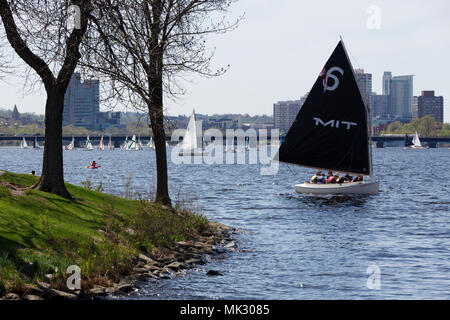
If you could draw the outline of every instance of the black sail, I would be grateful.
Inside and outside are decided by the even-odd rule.
[[[340,41],[320,74],[280,147],[277,157],[279,161],[303,166],[366,175],[371,175],[369,147],[368,114],[360,92],[349,60],[342,41]]]

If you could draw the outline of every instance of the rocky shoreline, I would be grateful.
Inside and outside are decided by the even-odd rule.
[[[206,258],[210,256],[223,254],[227,252],[234,251],[236,247],[236,242],[232,239],[237,230],[219,223],[211,222],[210,233],[205,234],[192,240],[184,242],[176,242],[172,248],[161,250],[158,255],[152,255],[141,252],[136,259],[136,264],[129,275],[123,276],[119,282],[115,283],[111,286],[103,286],[95,285],[93,288],[74,291],[62,291],[51,287],[50,283],[51,275],[48,277],[46,282],[41,281],[36,283],[36,285],[27,287],[24,294],[20,295],[16,293],[9,293],[0,298],[0,300],[85,300],[108,299],[108,296],[115,296],[126,295],[138,291],[139,289],[136,283],[151,279],[159,280],[170,279],[175,275],[185,270],[207,263]],[[218,276],[222,275],[219,271],[213,270],[209,270],[206,275],[209,276]]]

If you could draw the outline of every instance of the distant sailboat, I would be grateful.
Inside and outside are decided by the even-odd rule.
[[[28,146],[26,141],[24,136],[23,139],[20,145],[21,148],[24,149],[29,149],[29,146]]]
[[[110,150],[114,150],[114,147],[112,143],[111,136],[109,137],[108,148]]]
[[[328,184],[305,183],[295,185],[295,191],[299,193],[316,194],[377,194],[379,189],[379,182],[375,181],[373,176],[372,159],[370,144],[370,124],[369,113],[365,105],[358,87],[353,70],[342,40],[341,40],[325,65],[280,147],[275,159],[286,163],[324,170],[328,170],[359,175],[370,176],[371,182],[355,182]]]
[[[97,150],[104,150],[104,147],[103,136],[101,136],[101,139],[99,144],[97,148],[99,149]]]
[[[93,147],[88,134],[87,139],[85,143],[85,150],[88,151],[92,151],[93,149]]]
[[[137,151],[141,150],[138,142],[135,135],[134,134],[131,140],[128,144],[124,149],[124,150],[131,151]]]
[[[153,140],[153,137],[150,137],[150,139],[147,145],[148,148],[151,149],[155,150],[155,144]]]
[[[120,148],[122,150],[128,150],[128,144],[129,146],[128,139],[128,135],[125,140],[125,141]]]
[[[35,141],[34,146],[35,149],[41,149],[41,147],[38,142],[37,137],[35,137]]]
[[[418,133],[416,131],[412,141],[412,145],[405,147],[405,149],[424,149],[424,148],[421,144]]]
[[[143,145],[141,141],[140,137],[139,135],[138,142],[137,141],[138,148],[139,150],[143,150]]]
[[[72,150],[74,149],[75,141],[74,137],[72,137],[72,139],[71,143],[64,148],[67,150]]]
[[[199,127],[199,123],[197,123],[195,116],[195,109],[190,118],[187,129],[184,135],[183,140],[179,145],[180,149],[179,156],[205,156],[209,155],[209,152],[204,151],[202,137],[202,133]]]

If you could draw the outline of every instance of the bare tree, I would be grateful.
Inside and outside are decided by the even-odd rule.
[[[45,142],[42,173],[40,180],[34,187],[40,190],[60,195],[67,198],[72,198],[64,184],[63,168],[62,127],[62,117],[64,105],[64,96],[72,75],[80,58],[79,46],[87,29],[89,18],[89,13],[92,9],[90,0],[75,0],[71,1],[51,0],[0,0],[0,14],[8,41],[20,58],[38,75],[44,86],[47,94],[45,110]],[[71,14],[68,9],[71,7],[77,9],[75,27],[71,28],[67,22]]]
[[[93,26],[85,40],[86,46],[83,55],[82,64],[95,74],[103,76],[109,82],[109,97],[148,112],[155,141],[157,173],[156,201],[170,206],[171,202],[168,190],[168,182],[164,119],[164,97],[174,97],[184,92],[177,80],[187,73],[195,73],[208,77],[218,76],[224,73],[225,69],[212,71],[209,66],[214,53],[206,48],[206,35],[213,33],[224,33],[236,27],[239,21],[229,24],[223,17],[215,19],[219,13],[226,13],[233,0],[93,0],[96,9],[92,16]]]

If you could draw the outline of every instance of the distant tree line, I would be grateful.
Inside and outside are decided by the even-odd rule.
[[[450,136],[450,124],[443,124],[435,121],[433,117],[429,116],[425,116],[421,118],[414,118],[411,122],[404,124],[398,121],[393,122],[389,124],[384,133],[389,134],[415,134],[416,131],[420,136],[434,137],[443,136],[447,137]]]

